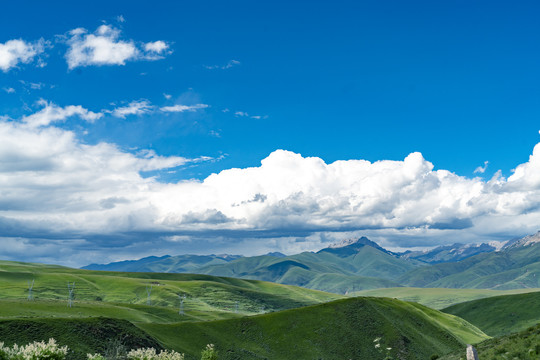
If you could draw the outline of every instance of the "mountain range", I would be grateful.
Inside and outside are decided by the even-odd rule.
[[[455,244],[447,246],[440,246],[430,250],[395,253],[387,250],[365,237],[346,241],[332,245],[317,252],[307,252],[286,256],[280,253],[274,253],[258,256],[246,257],[235,255],[186,255],[155,257],[148,257],[138,260],[115,262],[108,264],[90,264],[82,269],[97,270],[141,272],[162,272],[195,273],[249,279],[262,280],[343,294],[354,291],[379,288],[404,286],[425,287],[496,289],[511,289],[533,287],[539,287],[540,267],[540,232],[535,234],[505,242],[493,242],[486,244]]]

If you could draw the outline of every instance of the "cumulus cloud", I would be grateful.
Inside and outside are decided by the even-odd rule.
[[[5,72],[6,72],[13,68],[17,67],[18,64],[26,64],[31,62],[42,53],[43,53],[46,42],[42,39],[36,42],[27,42],[21,39],[13,39],[15,40],[10,40],[4,43],[0,43],[0,69]],[[43,65],[44,63],[38,61],[38,65]]]
[[[89,33],[85,28],[77,28],[70,31],[67,43],[69,48],[66,54],[66,58],[69,69],[86,66],[123,65],[128,61],[145,60],[157,60],[162,58],[169,46],[166,42],[160,40],[139,45],[133,40],[121,40],[121,30],[109,25],[103,24],[93,33]]]
[[[165,183],[144,173],[164,170],[211,159],[207,158],[189,159],[177,156],[161,156],[150,149],[133,155],[110,143],[84,144],[72,132],[53,126],[71,116],[79,116],[90,121],[98,115],[78,106],[61,107],[44,101],[42,110],[19,120],[0,119],[0,238],[23,239],[29,244],[38,240],[52,248],[60,241],[73,240],[79,251],[86,253],[85,261],[95,261],[88,256],[102,257],[110,247],[122,247],[128,253],[144,255],[149,241],[161,251],[176,252],[182,245],[187,251],[196,252],[209,247],[215,251],[252,253],[254,248],[268,250],[315,250],[331,239],[359,234],[365,234],[385,244],[403,247],[435,245],[458,238],[462,241],[496,240],[535,232],[540,221],[540,144],[536,145],[528,161],[517,166],[511,176],[505,178],[498,174],[489,180],[461,176],[445,170],[438,170],[419,153],[412,153],[401,161],[382,161],[350,160],[327,163],[318,157],[304,157],[291,151],[275,150],[256,167],[228,169],[199,180],[186,180],[175,183]]]
[[[177,104],[177,105],[161,107],[160,110],[164,112],[176,112],[195,111],[201,109],[207,108],[210,106],[206,104],[185,105]]]

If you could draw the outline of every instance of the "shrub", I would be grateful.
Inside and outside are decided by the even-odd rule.
[[[54,339],[49,339],[48,343],[43,342],[45,341],[31,343],[27,345],[20,346],[16,344],[11,348],[3,346],[3,343],[0,343],[0,360],[39,360],[43,359],[56,360],[64,360],[68,350],[67,346],[59,347]]]
[[[201,360],[217,360],[218,358],[218,354],[216,350],[215,349],[213,344],[208,344],[201,354]]]

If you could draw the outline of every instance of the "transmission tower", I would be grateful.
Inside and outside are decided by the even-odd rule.
[[[235,313],[238,313],[239,309],[239,303],[240,302],[236,301],[235,306]]]
[[[32,281],[28,281],[28,300],[30,301],[34,300],[32,291],[34,286],[34,280],[35,282],[34,278]]]
[[[152,286],[151,284],[146,286],[147,298],[147,305],[151,305],[151,298]]]
[[[179,314],[181,315],[185,315],[184,308],[184,302],[186,298],[186,297],[185,293],[183,296],[179,294],[180,301],[180,305]]]
[[[72,308],[74,296],[75,282],[71,283],[68,281],[67,285],[68,289],[69,296],[68,297],[68,307]]]

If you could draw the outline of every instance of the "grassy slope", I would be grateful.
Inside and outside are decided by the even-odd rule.
[[[51,338],[55,339],[60,346],[68,346],[69,350],[67,359],[85,359],[87,353],[104,353],[108,346],[112,346],[115,340],[121,341],[124,346],[128,349],[144,347],[151,347],[162,349],[160,344],[143,331],[127,321],[103,318],[95,318],[91,319],[34,319],[4,320],[0,321],[0,338],[8,346],[15,344],[24,345],[36,341],[46,341]]]
[[[329,252],[312,253],[307,252],[282,258],[264,256],[241,258],[221,265],[202,267],[197,272],[215,275],[264,280],[285,284],[301,286],[308,288],[341,293],[357,290],[393,286],[398,286],[398,283],[391,280],[396,278],[417,266],[416,262],[396,258],[370,246],[364,246],[353,255],[342,257]]]
[[[498,336],[523,330],[540,322],[540,292],[514,295],[500,296],[476,300],[454,305],[443,310],[444,312],[458,316],[468,321],[484,331],[487,335]]]
[[[210,319],[229,318],[231,313],[235,312],[237,302],[239,306],[239,313],[235,316],[257,314],[263,311],[273,311],[314,304],[339,298],[341,296],[307,289],[257,281],[216,277],[205,275],[178,274],[104,272],[73,269],[63,267],[24,263],[0,262],[0,300],[25,300],[28,293],[26,281],[36,279],[33,291],[36,302],[41,303],[56,300],[65,307],[67,296],[67,281],[76,282],[75,297],[77,306],[83,307],[82,303],[105,307],[112,306],[130,308],[129,312],[143,312],[139,315],[144,318],[148,309],[144,307],[147,300],[146,288],[149,284],[153,284],[151,296],[152,308],[161,308],[166,312],[178,312],[179,301],[178,294],[186,294],[185,309],[187,313],[197,318]],[[0,319],[10,310],[5,307],[0,307]]]
[[[529,328],[521,332],[487,340],[479,344],[475,345],[480,359],[500,360],[517,359],[540,359],[540,325]],[[444,356],[439,360],[459,360],[465,358],[465,349]]]
[[[354,296],[365,296],[388,297],[395,298],[406,301],[416,302],[430,307],[436,309],[442,309],[462,302],[484,298],[496,296],[526,293],[540,291],[540,288],[530,289],[500,290],[470,289],[430,288],[394,287],[359,291],[348,294]]]
[[[434,353],[443,354],[463,347],[465,342],[478,342],[487,338],[485,334],[463,320],[420,305],[392,299],[374,298],[352,298],[323,304],[246,318],[207,322],[174,324],[140,324],[143,329],[167,346],[183,352],[194,358],[200,353],[200,349],[207,343],[215,343],[220,353],[220,359],[350,359],[383,359],[388,351],[382,349],[391,348],[388,352],[395,358],[408,359],[425,359]],[[380,337],[381,350],[376,348],[374,340]]]

